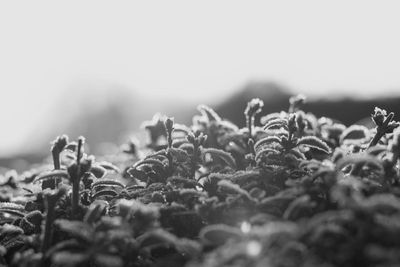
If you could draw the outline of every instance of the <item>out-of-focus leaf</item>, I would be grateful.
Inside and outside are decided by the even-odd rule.
[[[231,239],[236,239],[241,238],[242,234],[238,228],[236,228],[226,225],[222,224],[218,224],[216,225],[210,225],[203,228],[200,232],[199,236],[203,243],[207,245],[219,246],[222,245]]]
[[[312,136],[305,136],[307,137],[303,137],[297,141],[297,146],[303,145],[304,146],[319,150],[328,154],[331,153],[331,149],[329,147],[325,142],[321,140],[316,137]]]
[[[64,178],[69,179],[69,175],[67,171],[63,170],[54,170],[46,172],[40,174],[35,178],[35,182],[37,182],[48,179]]]

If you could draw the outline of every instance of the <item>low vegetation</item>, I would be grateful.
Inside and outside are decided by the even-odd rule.
[[[95,157],[86,152],[88,148],[83,137],[73,142],[66,136],[60,136],[53,142],[49,154],[54,163],[38,166],[19,174],[12,170],[1,177],[0,206],[0,266],[36,267],[41,266],[102,266],[107,267],[130,266],[216,267],[231,266],[280,266],[284,267],[315,266],[400,266],[400,130],[393,114],[376,107],[371,117],[375,126],[372,130],[360,125],[346,126],[330,118],[319,118],[302,110],[305,97],[291,97],[288,110],[266,115],[262,113],[263,103],[260,99],[252,99],[244,111],[245,128],[241,128],[222,118],[210,108],[203,105],[198,107],[199,114],[193,118],[193,125],[187,126],[174,122],[173,118],[158,115],[143,125],[149,134],[149,141],[143,146],[132,140],[122,148],[120,154]]]

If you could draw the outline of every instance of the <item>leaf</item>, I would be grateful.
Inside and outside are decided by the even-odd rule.
[[[56,224],[60,229],[62,231],[68,233],[71,237],[76,239],[79,241],[83,242],[90,243],[94,241],[93,239],[94,231],[88,224],[80,221],[72,221],[64,219],[59,219],[54,222],[55,226]]]
[[[283,128],[287,130],[288,130],[288,123],[287,119],[277,118],[269,121],[265,124],[263,128],[264,130],[277,129]]]
[[[190,128],[183,124],[175,123],[174,124],[174,134],[177,133],[184,133],[186,135],[191,131]]]
[[[376,146],[369,147],[366,151],[369,155],[376,156],[378,156],[380,153],[387,152],[387,147],[383,145],[374,145]]]
[[[299,152],[298,150],[292,149],[286,153],[288,154],[286,155],[293,155],[294,158],[298,160],[305,160],[306,158],[303,153]]]
[[[148,204],[146,205],[139,201],[134,199],[130,200],[124,199],[120,199],[118,202],[117,207],[117,211],[120,216],[124,217],[129,216],[132,214],[136,216],[137,215],[136,219],[144,220],[150,222],[148,221],[153,221],[157,219],[159,216],[159,209],[156,205]]]
[[[269,197],[265,198],[258,204],[258,208],[263,212],[281,216],[286,209],[290,202],[294,200],[296,198],[293,196],[276,195]]]
[[[50,257],[59,251],[73,250],[77,251],[76,250],[84,249],[84,245],[78,241],[74,239],[70,239],[68,240],[64,240],[57,243],[47,250],[46,254],[45,255],[46,257]]]
[[[204,148],[206,149],[202,149],[203,158],[204,158],[206,154],[210,154],[213,158],[218,158],[225,162],[227,165],[233,169],[236,169],[236,164],[235,160],[231,155],[231,154],[222,150],[214,148]]]
[[[369,130],[365,126],[359,125],[352,125],[345,130],[344,130],[340,137],[340,140],[341,144],[344,140],[348,139],[352,139],[352,140],[356,139],[361,140],[366,138],[369,137]]]
[[[25,215],[25,211],[24,206],[17,204],[9,202],[2,202],[4,203],[0,203],[0,212],[5,213],[19,217],[24,217]]]
[[[42,180],[50,179],[63,178],[69,179],[69,175],[67,171],[63,170],[53,170],[51,171],[39,174],[35,179],[34,182],[38,182]]]
[[[235,173],[226,178],[229,179],[233,182],[240,185],[252,180],[255,180],[260,179],[260,172],[258,171],[239,171]]]
[[[278,155],[281,153],[278,150],[266,147],[262,148],[261,150],[257,151],[255,158],[255,161],[258,161],[260,158],[261,157],[268,155],[269,154],[273,154]]]
[[[266,115],[260,118],[260,121],[263,126],[271,120],[276,119],[283,119],[287,117],[287,113],[282,111],[283,112],[277,112]]]
[[[142,165],[146,165],[150,166],[154,165],[164,168],[165,164],[164,166],[163,162],[157,159],[153,159],[149,158],[150,159],[145,159],[138,162],[132,167],[134,168],[138,168]]]
[[[106,170],[113,171],[116,173],[120,173],[120,169],[115,165],[111,163],[105,161],[101,161],[103,162],[97,163],[102,167],[106,169]]]
[[[159,246],[174,246],[177,242],[177,237],[170,233],[162,229],[158,229],[150,231],[149,231],[138,237],[137,240],[139,243],[140,247],[151,247],[151,248]]]
[[[168,148],[168,153],[170,153],[175,160],[179,162],[183,162],[187,160],[189,156],[187,152],[185,150],[177,148],[170,148],[169,150]]]
[[[222,245],[231,239],[239,239],[242,235],[241,231],[237,228],[232,227],[224,224],[217,224],[213,225],[210,225],[205,227],[200,231],[199,236],[203,243],[207,245],[219,246]]]
[[[60,266],[64,266],[71,267],[78,266],[82,263],[88,260],[90,256],[90,254],[83,252],[81,253],[77,252],[59,251],[61,252],[56,252],[52,257],[52,261],[55,265]]]
[[[384,194],[380,194],[374,195],[368,198],[364,199],[359,203],[361,207],[362,207],[369,210],[374,213],[393,215],[399,212],[400,212],[400,199],[394,195],[386,193]]]
[[[93,183],[92,184],[92,190],[96,188],[97,187],[108,186],[112,186],[124,188],[125,186],[123,184],[116,180],[112,179],[102,179],[97,181]]]
[[[105,267],[117,267],[124,266],[123,261],[120,256],[118,256],[107,254],[101,254],[99,253],[94,256],[94,261],[96,262],[96,266]]]
[[[65,150],[69,150],[73,152],[75,152],[77,150],[78,144],[76,141],[71,141],[73,142],[69,142],[64,148]]]
[[[281,143],[281,139],[279,137],[275,136],[268,136],[266,137],[261,139],[254,144],[254,149],[257,151],[260,147],[261,149],[264,144],[269,144],[274,142],[277,143]]]
[[[205,116],[207,117],[210,122],[215,121],[221,121],[221,119],[219,115],[211,108],[205,105],[199,105],[197,109]]]
[[[119,194],[114,190],[110,190],[112,189],[108,190],[103,190],[99,191],[92,195],[92,198],[95,199],[99,197],[113,197]]]
[[[135,168],[129,168],[127,172],[130,176],[141,181],[142,181],[146,182],[147,180],[147,176],[145,172],[141,170],[139,170]]]
[[[145,188],[143,185],[132,185],[125,188],[127,191],[136,191],[141,190]]]
[[[205,196],[207,195],[203,192],[199,191],[195,189],[184,188],[179,190],[179,195],[183,197],[198,197]]]
[[[10,254],[19,250],[25,245],[26,247],[26,239],[24,235],[22,234],[24,233],[23,229],[17,226],[10,224],[5,223],[7,224],[0,226],[0,266],[9,266],[7,265],[1,265],[3,257],[2,256],[6,254],[10,255]]]
[[[169,182],[173,184],[181,184],[185,187],[195,188],[195,187],[199,185],[199,183],[197,181],[193,180],[183,177],[176,176],[172,176],[172,177],[167,178],[167,182]]]
[[[298,140],[296,145],[298,146],[302,145],[319,150],[328,154],[331,153],[331,150],[327,144],[323,141],[316,137],[312,136],[307,136]]]
[[[39,232],[41,228],[42,222],[44,216],[42,214],[39,210],[34,210],[25,215],[20,221],[19,226],[24,229],[25,234],[26,233]]]
[[[0,209],[3,210],[15,210],[23,212],[24,210],[24,206],[22,205],[10,202],[1,202],[0,205]]]
[[[309,216],[310,216],[309,212],[316,206],[316,203],[311,201],[311,199],[309,195],[304,195],[302,196],[297,198],[291,202],[286,210],[283,215],[283,218],[289,220],[296,220],[302,217]]]
[[[348,165],[368,165],[373,166],[381,171],[383,171],[383,166],[382,164],[377,158],[367,154],[353,154],[348,156],[344,157],[337,162],[336,167],[337,170],[341,170]]]
[[[184,238],[182,238],[178,240],[175,245],[177,251],[183,255],[183,256],[187,256],[188,258],[192,259],[200,254],[202,250],[201,249],[201,245],[197,242],[190,239]]]
[[[257,187],[255,187],[251,189],[249,193],[251,197],[255,198],[256,199],[261,199],[265,197],[266,193],[265,191]]]
[[[83,221],[86,223],[90,224],[95,222],[104,214],[105,214],[107,209],[109,205],[108,202],[100,200],[95,200],[90,206],[84,217]]]
[[[253,199],[252,198],[247,191],[241,188],[240,187],[239,185],[235,184],[228,180],[222,180],[217,183],[220,190],[225,192],[230,193],[239,194],[244,196],[249,199]]]
[[[0,227],[0,238],[2,239],[6,236],[15,236],[20,235],[24,233],[23,229],[20,228],[20,227],[10,224],[5,224]]]
[[[90,172],[97,178],[102,178],[106,175],[107,171],[106,169],[99,165],[95,165],[90,168]]]

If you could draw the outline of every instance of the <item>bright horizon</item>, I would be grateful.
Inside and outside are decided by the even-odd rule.
[[[78,88],[83,85],[93,85],[94,93],[98,84],[116,84],[137,90],[147,95],[175,95],[192,102],[209,101],[230,93],[250,80],[276,81],[294,90],[313,96],[326,96],[332,92],[354,96],[376,96],[381,94],[400,93],[400,17],[398,13],[400,5],[397,1],[199,1],[95,1],[0,1],[0,88],[2,95],[0,106],[0,123],[2,130],[0,137],[0,154],[15,153],[37,124],[41,124],[51,110],[54,101],[71,88]]]

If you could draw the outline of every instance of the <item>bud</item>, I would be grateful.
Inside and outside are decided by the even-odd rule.
[[[174,118],[166,118],[164,122],[164,125],[167,133],[168,147],[171,148],[172,146],[173,141],[172,137],[172,133],[174,129]]]
[[[304,112],[300,111],[298,113],[297,111],[296,121],[298,128],[300,132],[303,132],[307,125],[305,118],[305,116]]]
[[[293,114],[289,114],[288,123],[289,132],[292,133],[296,132],[298,128],[298,126],[296,120],[296,116],[297,118],[296,114],[292,113]]]
[[[198,139],[198,145],[202,145],[206,142],[207,138],[207,135],[204,135],[202,132],[197,139]]]
[[[289,101],[290,105],[289,112],[296,112],[303,104],[304,106],[305,100],[306,102],[306,97],[304,95],[300,94],[295,96],[290,97]]]
[[[195,137],[193,133],[191,132],[189,132],[186,138],[187,138],[188,141],[192,144],[194,144],[195,140]]]
[[[345,155],[344,151],[338,148],[338,149],[335,150],[332,156],[332,161],[336,163],[345,156]]]
[[[174,118],[172,117],[168,117],[164,122],[166,130],[168,131],[166,132],[172,132],[174,123]]]
[[[264,105],[264,103],[261,99],[257,98],[254,98],[249,102],[248,103],[244,113],[247,117],[251,117],[261,112]]]
[[[66,135],[60,135],[62,136],[58,136],[55,141],[54,141],[52,146],[51,151],[57,151],[59,153],[67,146],[68,142],[68,136]]]
[[[85,137],[81,136],[79,136],[78,139],[78,146],[79,144],[83,145],[85,142]]]
[[[372,119],[377,126],[379,126],[383,125],[383,123],[387,115],[387,114],[386,110],[375,107],[374,112],[372,115]]]

